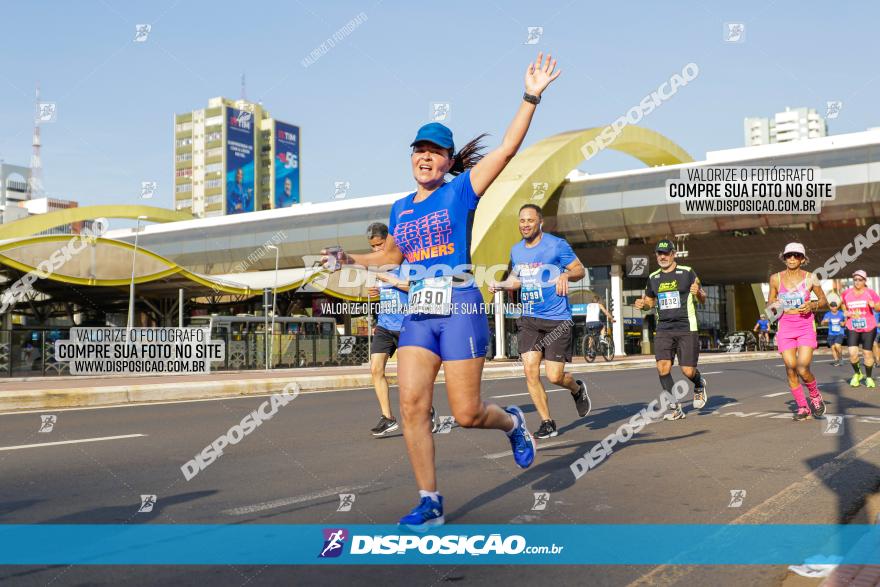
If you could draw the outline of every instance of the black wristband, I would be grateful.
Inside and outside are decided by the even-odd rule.
[[[523,100],[532,104],[537,105],[540,103],[542,97],[538,96],[532,95],[526,92],[523,96]]]

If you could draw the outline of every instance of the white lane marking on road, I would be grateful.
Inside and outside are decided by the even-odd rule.
[[[341,493],[349,493],[370,487],[372,485],[361,485],[331,488],[324,491],[286,498],[245,506],[220,511],[221,514],[235,516],[246,515],[277,508],[332,496],[337,496]]]
[[[730,522],[730,524],[766,524],[783,512],[786,507],[790,509],[800,500],[807,497],[812,492],[827,486],[827,481],[849,464],[869,452],[880,448],[880,430],[801,478],[776,494]],[[680,565],[675,566],[660,565],[631,583],[626,587],[652,586],[650,587],[667,586],[678,583],[697,567]]]
[[[576,446],[582,443],[581,442],[577,442],[555,441],[557,442],[538,443],[536,450],[541,450],[553,447],[560,447],[561,445],[570,446]],[[484,458],[489,459],[495,459],[513,455],[511,450],[507,450],[507,451],[485,455]]]
[[[787,392],[777,392],[769,394],[763,395],[760,397],[771,398],[776,397],[784,395],[787,395],[791,392],[785,391]]]
[[[832,360],[813,360],[812,363],[828,363],[833,362],[833,358]],[[778,367],[783,367],[785,366],[784,362],[783,364],[778,364],[774,366]]]
[[[140,437],[144,437],[148,435],[139,433],[137,434],[133,434],[113,436],[88,438],[82,439],[71,440],[31,444],[0,447],[0,451],[4,451],[53,446],[73,444],[123,439]]]
[[[511,397],[526,396],[531,395],[527,392],[523,393],[518,393],[514,394],[500,395],[490,396],[490,399],[508,398]],[[550,393],[558,391],[562,391],[562,389],[554,389],[550,390],[545,390]]]
[[[724,371],[714,371],[710,372],[701,372],[702,375],[707,375],[724,373]]]

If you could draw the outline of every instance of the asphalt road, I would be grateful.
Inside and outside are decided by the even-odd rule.
[[[536,464],[524,472],[514,466],[506,437],[498,432],[456,428],[435,436],[440,490],[445,495],[447,523],[598,524],[657,523],[832,523],[850,521],[864,493],[875,489],[880,478],[880,451],[842,453],[853,447],[880,447],[880,391],[848,388],[849,367],[831,368],[825,355],[813,366],[828,404],[828,415],[844,415],[837,433],[829,434],[829,420],[791,421],[792,402],[778,355],[767,360],[709,365],[702,369],[709,383],[710,401],[704,410],[690,411],[686,420],[654,423],[616,450],[600,465],[576,481],[568,465],[660,394],[654,369],[641,368],[590,374],[587,380],[594,408],[588,417],[579,420],[566,390],[550,393],[550,407],[560,428],[560,436],[541,442]],[[372,389],[303,394],[188,482],[179,467],[265,400],[258,397],[0,415],[0,514],[4,523],[164,523],[339,524],[394,523],[418,501],[401,435],[374,440],[369,434],[379,415]],[[410,585],[551,582],[561,585],[778,585],[787,570],[783,567],[529,567],[435,566],[426,567],[285,567],[263,566],[183,567],[0,567],[0,578],[21,585],[181,584],[196,585],[295,584]],[[483,382],[483,399],[522,406],[533,431],[539,423],[521,378]],[[440,415],[449,413],[442,384],[437,386],[434,402]],[[138,512],[142,493],[158,496],[153,512]],[[338,511],[340,493],[356,495],[351,511]],[[39,432],[41,416],[50,413],[57,417],[51,432]],[[545,510],[533,510],[535,492],[551,493]],[[731,491],[745,491],[740,506],[731,508]]]

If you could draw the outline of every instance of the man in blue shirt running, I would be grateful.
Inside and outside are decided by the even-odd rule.
[[[820,324],[828,324],[828,330],[827,343],[829,348],[831,348],[833,360],[830,366],[840,366],[842,353],[842,345],[845,335],[844,330],[844,326],[846,318],[843,311],[839,309],[837,301],[831,301],[829,304],[830,310],[825,313]]]
[[[541,418],[541,424],[534,436],[540,439],[557,436],[557,426],[550,414],[546,392],[540,378],[540,366],[543,358],[547,378],[551,383],[569,389],[580,417],[586,416],[590,410],[590,401],[584,382],[564,372],[565,362],[572,362],[571,343],[574,324],[568,297],[569,282],[581,280],[585,274],[584,266],[564,239],[542,232],[543,216],[540,206],[525,203],[519,210],[519,229],[523,239],[512,247],[510,261],[512,272],[506,281],[490,285],[490,292],[505,289],[519,289],[523,308],[522,317],[517,320],[518,345],[530,395]]]
[[[385,371],[388,360],[398,348],[400,333],[403,324],[406,301],[406,294],[409,290],[409,282],[400,276],[400,266],[391,271],[378,274],[377,278],[381,283],[377,286],[371,287],[369,293],[370,298],[380,297],[377,325],[373,332],[370,351],[371,376],[381,411],[379,422],[371,431],[372,435],[378,437],[384,436],[399,429],[399,425],[391,409],[389,386]],[[375,222],[368,227],[367,234],[370,246],[373,251],[384,250],[389,228],[383,223]],[[432,432],[437,432],[438,426],[435,416],[435,409],[431,407]]]

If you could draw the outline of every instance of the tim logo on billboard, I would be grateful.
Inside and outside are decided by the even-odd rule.
[[[249,131],[252,130],[252,116],[251,112],[234,110],[232,115],[230,118],[230,125],[245,131]]]
[[[343,553],[345,540],[348,538],[348,531],[340,528],[334,529],[325,528],[323,531],[324,538],[322,550],[319,554],[319,558],[333,558],[338,557]]]

